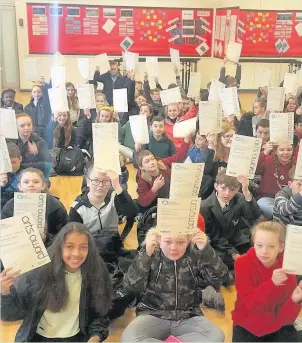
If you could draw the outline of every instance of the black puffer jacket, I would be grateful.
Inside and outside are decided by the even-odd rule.
[[[228,268],[224,265],[211,246],[208,243],[203,250],[199,250],[196,246],[188,246],[184,256],[175,262],[165,257],[161,250],[157,250],[151,258],[147,254],[145,248],[142,248],[125,275],[123,285],[123,293],[134,292],[141,300],[137,307],[138,314],[148,314],[170,320],[177,320],[186,319],[198,315],[203,315],[200,308],[201,298],[201,293],[198,285],[198,281],[201,269],[205,268],[214,276],[218,278],[224,278],[228,272]]]

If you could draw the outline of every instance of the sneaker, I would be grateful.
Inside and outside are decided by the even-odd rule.
[[[214,287],[210,286],[209,286],[202,290],[202,305],[203,305],[209,308],[217,310],[223,312],[225,311],[225,302],[223,296],[214,289]]]

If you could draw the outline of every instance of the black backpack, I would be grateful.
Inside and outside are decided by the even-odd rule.
[[[69,147],[67,148],[62,148],[57,156],[56,161],[56,165],[55,170],[59,176],[60,175],[79,176],[84,175],[84,172],[85,162],[83,153],[80,148],[76,147]]]
[[[138,248],[140,248],[146,237],[146,235],[150,228],[154,227],[156,226],[157,212],[157,206],[153,206],[144,213],[140,219],[137,225],[137,238],[139,246]]]

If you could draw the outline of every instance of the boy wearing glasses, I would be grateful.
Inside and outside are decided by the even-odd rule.
[[[109,254],[108,248],[114,241],[116,237],[119,237],[118,228],[118,221],[119,223],[118,212],[129,218],[136,216],[136,207],[132,199],[126,190],[121,187],[118,175],[112,171],[107,171],[103,173],[96,171],[92,165],[88,168],[86,180],[89,192],[79,195],[71,206],[69,217],[69,222],[78,222],[82,223],[88,228],[95,238],[101,254],[106,263],[114,257]]]
[[[226,175],[224,168],[218,173],[214,187],[216,188],[210,197],[203,201],[200,212],[203,217],[205,222],[206,232],[210,239],[210,244],[216,251],[226,265],[230,269],[234,269],[234,261],[242,254],[246,253],[250,247],[250,238],[249,229],[261,215],[260,209],[256,201],[248,189],[249,179],[243,176],[237,178]],[[242,187],[242,193],[238,192]]]

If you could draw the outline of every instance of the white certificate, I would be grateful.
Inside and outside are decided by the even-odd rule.
[[[92,66],[92,62],[90,58],[79,58],[78,56],[77,60],[78,64],[78,69],[80,74],[83,79],[88,80],[92,79],[92,73],[93,75]]]
[[[69,111],[69,107],[68,105],[66,88],[64,87],[65,88],[59,87],[61,88],[52,88],[48,89],[49,99],[52,112],[52,113],[61,112],[67,112]]]
[[[294,114],[295,113],[292,112],[288,113],[270,113],[269,115],[270,127],[270,141],[277,145],[282,144],[293,144],[294,130]]]
[[[50,259],[41,237],[32,216],[30,212],[29,212],[22,215],[5,219],[0,221],[0,225],[1,259],[5,268],[13,267],[14,271],[20,270],[22,274],[42,266],[50,262]]]
[[[179,87],[174,87],[176,88],[172,88],[160,91],[161,101],[163,106],[165,106],[172,103],[177,103],[182,101],[181,93]]]
[[[237,87],[232,87],[230,88],[225,88],[220,90],[220,98],[222,105],[222,109],[225,117],[226,116],[234,115],[236,116],[240,114],[240,108],[239,104],[237,91]]]
[[[165,199],[159,198],[158,201],[157,218],[157,222],[156,231],[162,234],[192,234],[197,227],[197,223],[198,215],[200,208],[201,200],[200,198],[188,199],[189,198],[175,200],[173,199]]]
[[[129,117],[130,125],[133,138],[135,142],[135,143],[144,144],[148,144],[149,142],[149,134],[147,121],[147,117],[143,115],[133,115]]]
[[[46,207],[47,193],[20,193],[16,192],[14,195],[14,216],[18,216],[28,212],[30,212],[35,223],[42,238],[43,239],[45,235],[45,225],[46,211]]]
[[[191,98],[195,98],[198,96],[199,96],[200,91],[201,77],[199,72],[191,72],[190,75],[190,79],[189,86],[187,94],[187,96]]]
[[[51,79],[52,87],[54,88],[61,87],[65,87],[66,80],[65,75],[65,68],[66,67],[62,66],[51,67]]]
[[[0,108],[0,135],[4,136],[6,138],[14,139],[18,139],[18,132],[17,128],[15,111],[11,109],[8,109]]]
[[[147,72],[150,77],[159,77],[159,69],[158,58],[156,57],[146,57],[146,68]]]
[[[24,59],[23,62],[23,68],[26,80],[30,82],[38,80],[40,76],[40,72],[39,67],[38,60],[34,58],[30,58],[28,59]]]
[[[251,137],[239,135],[234,135],[231,146],[229,158],[227,166],[226,175],[235,177],[242,176],[248,177],[249,179],[253,179],[254,177],[258,162],[260,152],[262,144],[262,139]]]
[[[286,94],[292,94],[296,95],[298,87],[298,75],[296,74],[289,73],[285,73],[284,82],[283,86]]]
[[[100,172],[104,172],[110,170],[120,175],[121,171],[119,159],[119,153],[118,130],[118,123],[114,122],[114,123],[92,123],[93,133],[93,142],[94,164],[94,168]]]
[[[220,101],[219,100],[217,101],[201,101],[199,104],[199,133],[202,135],[206,135],[210,133],[220,133],[222,130],[222,110]]]
[[[180,61],[180,57],[179,50],[178,50],[171,48],[170,49],[170,56],[172,64],[179,69],[180,69],[181,66]]]
[[[241,53],[242,48],[242,44],[234,42],[229,42],[228,45],[226,53],[226,56],[228,60],[234,62],[234,63],[238,63]]]
[[[13,172],[12,171],[12,167],[10,158],[7,146],[6,141],[4,136],[0,136],[0,174],[3,173]]]
[[[208,100],[219,100],[220,98],[220,90],[225,88],[225,84],[215,79],[212,79],[211,81],[211,85],[210,87]]]
[[[302,275],[302,262],[301,264],[302,258],[302,227],[294,225],[287,225],[286,230],[286,238],[282,268],[288,270],[292,274],[298,275]]]
[[[113,89],[113,102],[114,110],[117,112],[128,112],[128,106],[127,89],[125,88],[121,88],[123,89]]]
[[[198,198],[199,192],[204,170],[204,163],[173,163],[172,166],[171,171],[170,194],[169,199],[183,199],[188,198],[192,199],[194,198]]]
[[[285,96],[285,89],[282,87],[270,87],[268,88],[267,105],[267,110],[271,112],[283,112],[284,108]]]
[[[92,62],[92,63],[93,70],[95,70],[97,66],[99,68],[100,74],[106,73],[110,69],[108,57],[106,53],[102,53],[104,54],[100,54],[96,56],[95,56]]]
[[[256,87],[263,87],[270,86],[271,84],[272,70],[268,69],[260,69],[257,74],[256,83]]]
[[[301,180],[302,180],[302,149],[300,144],[299,149],[299,150],[296,163],[294,179]]]
[[[137,63],[139,62],[139,55],[138,53],[134,53],[126,51],[124,53],[124,59],[126,66],[126,71],[127,71],[131,72],[136,70]]]
[[[95,97],[94,88],[93,84],[81,84],[83,85],[78,85],[77,90],[77,94],[80,108],[83,109],[87,109],[96,108]]]
[[[175,123],[173,127],[173,137],[178,138],[184,138],[190,135],[191,133],[196,131],[196,118],[192,118],[190,119],[178,122]]]

